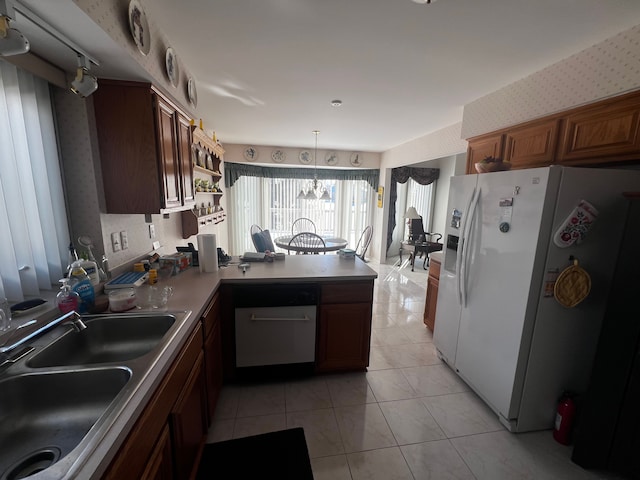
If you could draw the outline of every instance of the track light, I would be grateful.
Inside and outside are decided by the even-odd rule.
[[[77,95],[84,98],[87,97],[97,90],[98,86],[97,78],[89,73],[90,63],[84,55],[78,54],[78,66],[75,79],[71,83],[71,91]]]
[[[19,30],[9,27],[9,21],[14,18],[13,9],[6,2],[6,0],[0,0],[0,56],[9,56],[23,54],[29,52],[30,48],[30,44],[28,40]]]

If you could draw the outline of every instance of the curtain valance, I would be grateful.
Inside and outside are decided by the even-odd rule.
[[[377,189],[379,182],[379,170],[375,169],[356,169],[350,170],[328,169],[294,168],[288,168],[266,167],[254,165],[224,162],[225,188],[231,187],[241,176],[248,176],[266,178],[278,178],[312,180],[316,172],[318,180],[364,180],[368,182],[374,190]]]
[[[397,183],[406,183],[410,178],[422,185],[429,185],[439,178],[439,169],[435,168],[428,168],[406,167],[392,168],[389,202],[389,217],[387,235],[387,251],[392,243],[393,231],[396,225],[395,208],[397,197]]]

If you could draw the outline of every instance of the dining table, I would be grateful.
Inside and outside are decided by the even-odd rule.
[[[299,245],[289,245],[289,243],[293,237],[293,235],[286,235],[284,236],[276,237],[274,240],[275,245],[278,247],[288,251],[318,253],[336,251],[345,248],[348,244],[348,240],[336,237],[328,236],[321,236],[325,243],[325,247],[315,245],[311,246]]]

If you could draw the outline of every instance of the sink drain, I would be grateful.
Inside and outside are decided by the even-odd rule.
[[[48,468],[60,459],[61,451],[56,447],[46,447],[30,453],[14,464],[15,466],[10,467],[0,480],[16,480],[23,479],[42,471]]]

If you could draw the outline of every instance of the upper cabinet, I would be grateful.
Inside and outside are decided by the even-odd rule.
[[[92,95],[99,148],[107,213],[139,213],[148,214],[173,212],[193,208],[195,201],[191,152],[192,137],[189,118],[181,109],[151,85],[146,83],[100,80],[100,88]]]
[[[640,91],[630,93],[566,111],[533,121],[503,129],[499,131],[469,139],[467,162],[467,173],[475,173],[474,163],[488,156],[498,157],[511,164],[512,169],[546,166],[554,164],[580,166],[596,165],[601,166],[614,163],[620,164],[632,161],[636,163],[640,162]]]

